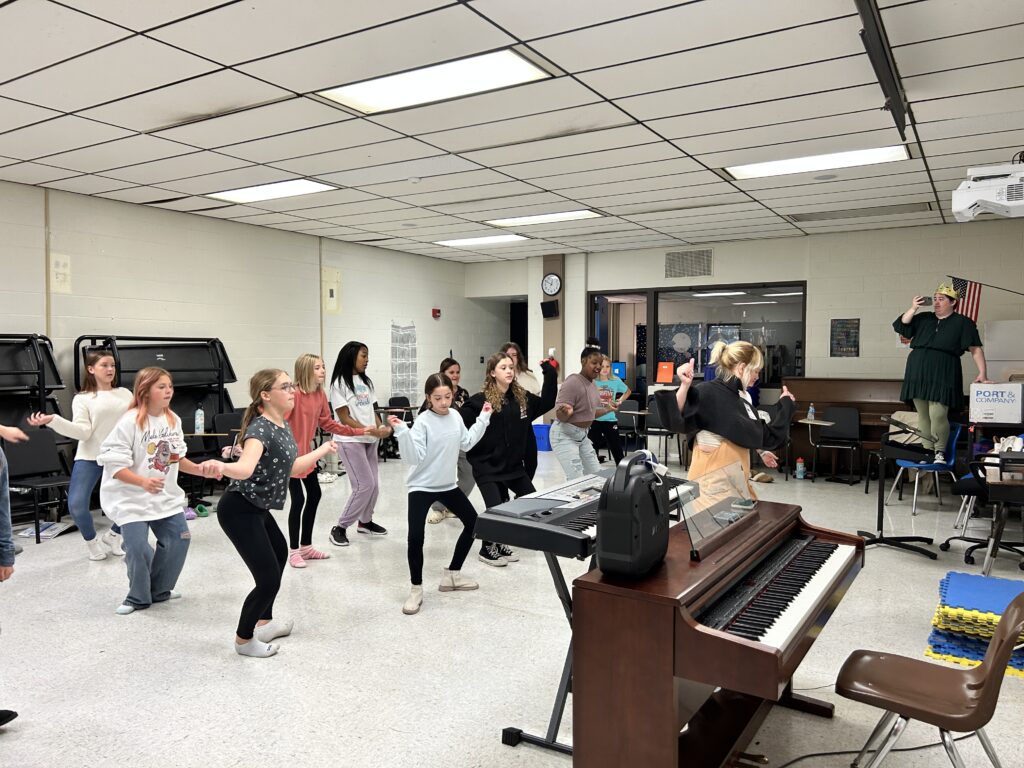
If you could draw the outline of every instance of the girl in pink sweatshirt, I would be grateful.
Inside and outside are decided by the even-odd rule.
[[[327,372],[322,358],[314,354],[307,353],[300,356],[295,362],[295,404],[287,419],[300,453],[308,451],[318,427],[332,434],[352,436],[362,436],[367,430],[344,426],[332,418],[323,386]],[[305,568],[307,560],[327,559],[330,555],[314,548],[311,543],[312,531],[321,494],[316,467],[302,473],[292,474],[288,485],[291,501],[288,521],[289,533],[289,564],[296,568]]]

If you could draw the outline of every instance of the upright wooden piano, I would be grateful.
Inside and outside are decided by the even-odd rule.
[[[649,768],[717,768],[729,764],[745,748],[774,703],[830,717],[832,706],[793,694],[789,681],[863,564],[864,542],[860,537],[810,526],[801,519],[798,506],[759,502],[753,524],[741,526],[698,562],[691,559],[691,538],[682,523],[672,529],[666,561],[651,577],[637,581],[608,578],[596,569],[573,582],[573,763],[576,768],[619,768],[626,764]]]

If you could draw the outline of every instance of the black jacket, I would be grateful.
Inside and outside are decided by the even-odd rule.
[[[717,379],[692,385],[688,391],[685,406],[681,414],[676,401],[676,391],[661,390],[655,393],[656,405],[666,427],[672,431],[690,435],[700,430],[706,430],[722,437],[741,447],[751,449],[773,450],[784,445],[788,437],[795,403],[789,398],[782,398],[775,406],[759,406],[771,416],[771,422],[765,422],[757,417],[756,411],[740,394],[740,381],[734,378],[726,382]]]
[[[476,483],[505,480],[527,475],[524,463],[524,458],[533,421],[554,407],[557,390],[557,371],[547,363],[542,363],[543,385],[541,397],[527,392],[527,404],[525,409],[521,409],[510,390],[506,395],[506,401],[501,411],[492,413],[490,422],[480,442],[467,453]],[[471,396],[460,412],[467,426],[473,426],[481,411],[486,398],[482,391]]]

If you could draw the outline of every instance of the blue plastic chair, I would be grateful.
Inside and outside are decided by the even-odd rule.
[[[912,515],[916,516],[917,512],[916,507],[918,496],[919,483],[922,472],[932,472],[935,477],[935,486],[939,504],[942,504],[941,490],[939,482],[939,473],[949,474],[955,484],[957,480],[953,470],[956,457],[955,452],[957,443],[963,426],[958,423],[952,423],[950,433],[945,452],[946,461],[942,463],[932,463],[924,464],[902,459],[895,460],[899,470],[886,500],[887,505],[902,479],[903,472],[909,469],[918,470],[915,479],[912,509]]]

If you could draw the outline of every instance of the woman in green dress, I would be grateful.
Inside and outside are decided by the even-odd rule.
[[[987,383],[987,366],[976,322],[955,311],[960,298],[952,285],[942,284],[936,289],[933,299],[934,313],[916,314],[925,303],[925,297],[915,296],[910,308],[894,321],[893,328],[898,334],[911,339],[910,351],[900,398],[907,402],[912,402],[918,415],[918,427],[923,433],[935,436],[935,443],[924,442],[924,447],[936,450],[935,463],[945,463],[944,450],[950,433],[948,410],[960,410],[964,404],[961,363],[960,359],[964,352],[969,350],[979,371],[974,382]]]

